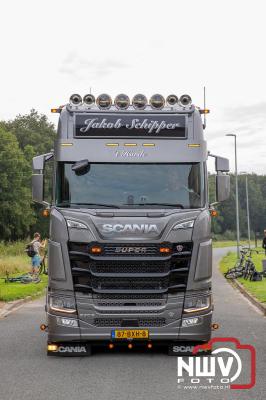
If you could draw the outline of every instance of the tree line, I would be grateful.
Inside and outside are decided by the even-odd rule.
[[[39,113],[33,109],[29,114],[19,115],[12,120],[0,122],[0,241],[13,241],[27,238],[35,231],[39,231],[43,236],[48,236],[48,220],[41,216],[41,207],[31,202],[31,186],[32,158],[36,155],[49,152],[54,146],[54,141],[56,134],[55,128],[45,115]],[[249,190],[250,216],[252,235],[256,232],[262,233],[266,226],[266,175],[248,174]],[[214,236],[219,239],[235,239],[235,182],[234,175],[231,175],[231,194],[228,200],[217,206],[219,216],[213,219],[212,225]],[[239,176],[240,228],[242,238],[247,236],[246,202],[245,185],[245,176]],[[209,194],[210,202],[215,202],[215,175],[209,175]]]

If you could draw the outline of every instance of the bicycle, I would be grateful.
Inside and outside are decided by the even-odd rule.
[[[254,262],[252,260],[252,252],[259,253],[258,251],[254,249],[250,249],[248,254],[247,257],[243,273],[243,277],[246,281],[249,277],[251,279],[255,272],[257,272],[256,269]]]
[[[43,274],[48,275],[48,268],[46,266],[46,260],[45,262],[47,255],[47,251],[46,249],[43,257],[41,261],[38,275],[42,275]]]
[[[245,268],[246,255],[248,254],[249,250],[248,248],[244,247],[240,250],[241,255],[240,259],[236,261],[236,262],[233,268],[229,268],[227,272],[224,273],[225,278],[228,279],[235,279],[242,276]]]

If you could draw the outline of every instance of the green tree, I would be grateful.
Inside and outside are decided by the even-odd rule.
[[[56,134],[55,127],[48,119],[46,115],[39,114],[36,110],[32,109],[29,114],[23,115],[19,115],[13,120],[2,122],[2,126],[8,131],[15,135],[19,144],[20,149],[23,151],[26,161],[28,165],[26,174],[25,175],[25,185],[27,189],[31,191],[31,174],[32,158],[37,155],[49,152],[54,146],[54,142]],[[41,212],[42,207],[36,204],[32,205],[32,213],[34,222],[31,226],[30,231],[31,235],[35,231],[39,231],[44,236],[48,236],[48,219],[42,217]]]
[[[28,184],[30,172],[29,165],[22,151],[19,146],[16,136],[6,130],[0,125],[0,211],[0,240],[15,240],[26,237],[29,233],[31,225],[36,221],[31,206],[31,192]]]
[[[32,109],[29,114],[23,115],[19,115],[13,120],[8,121],[3,123],[7,131],[11,131],[17,138],[20,148],[24,151],[29,151],[29,145],[33,150],[34,155],[36,155],[49,152],[53,147],[54,145],[55,134],[56,134],[54,126],[50,121],[49,123],[47,116],[42,114],[39,114],[36,110]]]

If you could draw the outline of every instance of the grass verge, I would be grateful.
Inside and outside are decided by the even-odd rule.
[[[241,278],[236,279],[242,284],[247,291],[255,297],[262,303],[266,303],[266,277],[261,281],[254,282]],[[222,258],[219,268],[222,273],[226,272],[229,268],[233,267],[235,263],[237,258],[236,253],[230,251],[226,256]],[[253,254],[252,258],[258,271],[262,271],[262,259],[266,259],[264,254]],[[259,251],[262,249],[258,249]]]
[[[5,283],[6,272],[11,277],[17,276],[30,271],[31,269],[31,260],[25,253],[25,242],[8,243],[6,244],[0,242],[0,301],[4,301],[4,302],[22,299],[28,296],[37,297],[44,293],[44,289],[47,287],[48,277],[42,274],[40,283],[30,283],[26,284],[18,283]]]
[[[214,248],[232,247],[236,246],[237,245],[236,241],[214,241],[214,239],[212,243]],[[242,240],[240,242],[240,246],[248,246],[248,241]],[[251,246],[253,247],[255,246],[255,242],[253,241],[251,241]]]
[[[47,275],[40,275],[41,282],[37,283],[29,283],[25,284],[21,283],[5,283],[4,279],[0,279],[0,301],[4,301],[4,302],[16,300],[26,298],[27,296],[38,297],[42,295],[47,285],[48,279]]]

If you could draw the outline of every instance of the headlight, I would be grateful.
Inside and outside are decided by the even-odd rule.
[[[211,305],[211,296],[204,296],[200,297],[189,297],[185,299],[184,309],[184,313],[189,313],[201,311],[209,309]]]
[[[76,307],[74,298],[64,298],[50,297],[49,300],[49,305],[51,310],[60,312],[69,313],[75,313],[76,311]]]
[[[194,224],[194,220],[189,220],[191,221],[185,221],[180,223],[176,225],[172,228],[173,230],[180,229],[184,229],[193,228]]]
[[[84,224],[80,222],[72,220],[67,220],[66,223],[67,221],[67,226],[70,228],[84,229],[88,229],[88,227]]]

